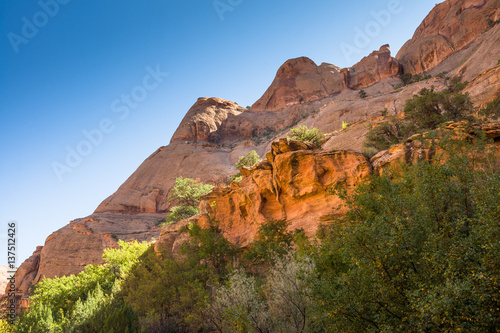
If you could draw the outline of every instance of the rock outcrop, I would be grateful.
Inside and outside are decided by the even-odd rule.
[[[281,139],[273,144],[271,152],[267,154],[267,160],[250,169],[241,169],[242,173],[245,177],[241,183],[232,183],[230,187],[217,189],[203,197],[200,204],[201,217],[199,222],[203,225],[211,219],[218,221],[227,238],[232,242],[241,246],[247,246],[254,238],[255,232],[260,224],[269,220],[288,220],[293,228],[302,228],[309,236],[315,233],[320,221],[330,221],[333,206],[340,204],[339,198],[331,194],[331,190],[338,184],[343,184],[351,189],[371,174],[371,167],[365,157],[358,153],[345,151],[329,152],[315,150],[313,146],[287,139]]]
[[[251,111],[280,111],[291,106],[319,100],[341,92],[347,89],[361,89],[374,84],[387,77],[398,75],[401,69],[399,64],[390,54],[389,45],[384,45],[379,50],[372,53],[351,68],[341,69],[333,65],[325,63],[318,66],[309,58],[303,57],[289,60],[280,67],[272,84],[260,99],[252,106]]]
[[[482,33],[491,28],[500,21],[500,0],[447,0],[435,6],[417,29],[412,39],[405,43],[396,56],[397,60],[403,65],[405,72],[414,74],[425,72],[435,67],[454,53],[465,48],[479,37]]]
[[[246,109],[233,102],[217,98],[199,98],[187,113],[171,139],[171,143],[182,141],[189,141],[196,142],[200,141],[215,142],[220,141],[221,134],[218,130],[223,123],[231,116],[235,116],[239,115],[246,110]],[[226,137],[232,135],[237,136],[236,128],[233,133],[229,132],[223,133]]]
[[[266,156],[266,160],[249,169],[241,169],[244,179],[239,183],[232,183],[230,187],[218,188],[203,197],[200,203],[200,216],[183,221],[177,225],[170,225],[163,228],[155,248],[158,253],[168,252],[177,253],[181,244],[187,240],[187,235],[179,230],[190,223],[198,223],[203,226],[216,221],[226,237],[233,243],[245,248],[253,241],[260,225],[270,220],[285,220],[290,222],[290,230],[303,229],[308,236],[314,235],[320,225],[331,222],[336,215],[345,213],[342,209],[338,209],[344,202],[330,191],[338,185],[345,187],[348,192],[367,179],[374,173],[379,174],[396,169],[403,164],[412,164],[422,160],[435,162],[442,152],[437,142],[446,134],[465,139],[474,139],[475,131],[480,129],[486,133],[487,137],[494,140],[495,161],[500,164],[500,123],[489,123],[478,125],[471,125],[466,122],[450,122],[441,127],[439,136],[423,134],[414,135],[405,142],[380,152],[369,161],[360,154],[348,151],[326,152],[306,143],[283,139],[272,143],[272,149]]]

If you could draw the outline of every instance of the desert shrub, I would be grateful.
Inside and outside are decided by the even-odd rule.
[[[310,280],[315,275],[315,265],[312,259],[306,256],[300,256],[290,253],[285,256],[276,258],[272,267],[266,278],[267,300],[269,311],[272,316],[274,324],[278,332],[308,332],[312,331],[313,314],[312,313],[313,301]]]
[[[359,97],[363,99],[367,97],[368,96],[365,90],[361,89],[358,94],[359,94]]]
[[[456,83],[454,87],[438,92],[424,88],[416,95],[406,103],[404,110],[407,119],[413,123],[417,129],[424,130],[434,129],[440,124],[447,121],[455,121],[467,119],[471,119],[472,110],[472,103],[468,94],[463,94],[456,90],[460,88]]]
[[[236,174],[231,176],[230,179],[231,182],[237,182],[237,183],[242,181],[243,177],[240,172]]]
[[[289,139],[308,142],[312,143],[319,147],[325,135],[320,129],[314,128],[310,129],[305,125],[290,129],[290,136],[288,136]]]
[[[278,257],[274,259],[275,263],[265,278],[262,282],[250,275],[246,274],[244,270],[237,270],[231,274],[226,284],[222,285],[215,290],[213,300],[208,307],[207,312],[216,329],[220,332],[305,332],[311,331],[312,315],[312,307],[313,303],[309,281],[314,272],[314,263],[310,258],[290,254],[284,257]]]
[[[260,157],[256,151],[252,150],[247,154],[243,156],[240,156],[238,161],[235,165],[235,169],[239,169],[243,167],[251,167],[255,165],[261,161]]]
[[[175,179],[175,183],[169,195],[169,201],[173,202],[173,201],[177,202],[180,206],[198,206],[201,196],[211,191],[214,185],[204,184],[202,183],[190,178],[179,177]]]
[[[348,122],[342,121],[342,126],[341,124],[342,130],[343,130],[347,129],[350,125]]]
[[[412,132],[412,126],[401,120],[394,117],[391,117],[390,121],[381,123],[372,129],[366,134],[364,147],[370,150],[371,153],[376,152],[387,149],[391,146],[400,142],[407,138]]]
[[[428,74],[417,74],[413,75],[410,73],[405,73],[401,75],[401,79],[403,82],[400,86],[400,87],[408,85],[414,83],[432,78],[432,76]]]
[[[256,151],[252,150],[247,154],[243,156],[240,156],[237,163],[235,164],[235,168],[239,170],[240,168],[245,167],[252,167],[261,161],[260,157]],[[239,182],[243,179],[242,174],[238,172],[238,173],[230,177],[230,181],[233,182]]]
[[[363,154],[367,159],[371,159],[374,156],[379,152],[379,149],[372,147],[364,147],[363,150]]]
[[[243,332],[249,332],[253,331],[260,332],[271,332],[271,319],[266,304],[260,297],[255,277],[249,276],[242,270],[237,270],[230,275],[227,283],[215,290],[213,300],[207,308],[207,314],[217,331],[222,333]]]
[[[412,135],[423,131],[435,129],[441,124],[448,121],[474,120],[473,113],[473,106],[468,94],[464,94],[460,91],[465,87],[466,83],[461,83],[456,80],[452,80],[447,89],[437,92],[432,89],[423,88],[415,95],[407,101],[404,109],[405,115],[405,119],[399,119],[393,116],[388,122],[380,124],[369,131],[366,136],[365,145],[366,148],[374,148],[380,151],[388,148],[392,145],[402,142]]]

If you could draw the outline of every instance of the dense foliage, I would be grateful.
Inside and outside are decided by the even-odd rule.
[[[83,272],[67,277],[45,279],[36,286],[28,312],[21,315],[16,325],[16,332],[136,332],[140,329],[138,319],[131,307],[125,303],[121,294],[121,282],[149,246],[146,242],[142,243],[134,242],[127,243],[119,241],[120,248],[104,250],[103,258],[106,264],[100,265],[88,265]]]
[[[431,164],[424,162],[409,167],[401,174],[388,173],[356,188],[354,194],[348,196],[342,191],[337,192],[347,201],[348,213],[331,227],[321,246],[317,263],[319,279],[315,286],[318,326],[329,332],[497,332],[500,325],[500,268],[500,219],[500,173],[492,161],[479,162],[469,156],[481,156],[476,148],[470,145],[450,147],[446,158]]]
[[[321,146],[321,142],[325,136],[325,134],[321,132],[318,128],[313,128],[309,129],[306,125],[303,125],[298,127],[290,129],[290,135],[287,137],[290,139],[301,141],[309,142],[314,144],[319,147]]]
[[[215,225],[207,229],[203,229],[196,225],[191,225],[184,231],[190,236],[190,241],[184,244],[181,248],[179,256],[174,256],[170,253],[165,253],[159,257],[152,248],[146,252],[141,261],[130,273],[123,285],[123,292],[127,301],[139,314],[142,326],[152,332],[195,332],[200,330],[205,331],[210,327],[204,310],[210,295],[210,287],[220,283],[228,274],[237,249],[223,237],[220,229]]]
[[[172,207],[166,217],[166,223],[169,224],[177,222],[195,215],[199,213],[199,208],[198,208],[201,196],[208,193],[213,189],[213,185],[205,184],[202,183],[190,178],[178,177],[169,195],[169,202],[177,202],[177,205]]]

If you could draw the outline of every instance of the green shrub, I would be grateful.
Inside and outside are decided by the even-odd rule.
[[[170,208],[170,212],[166,215],[165,224],[171,224],[198,214],[199,210],[198,208],[201,196],[207,194],[213,189],[212,185],[201,183],[193,179],[189,178],[177,177],[174,186],[171,191],[169,197],[169,202],[175,201],[180,204]]]
[[[368,159],[370,159],[374,156],[379,152],[379,150],[373,147],[364,147],[363,150],[363,155]]]
[[[425,88],[421,89],[418,94],[407,101],[404,110],[405,114],[405,118],[401,120],[393,117],[388,122],[380,124],[369,131],[366,136],[365,147],[381,150],[387,149],[392,145],[402,142],[412,135],[418,132],[435,129],[441,124],[448,121],[474,120],[473,113],[473,106],[468,94],[460,93],[467,83],[462,83],[456,80],[452,80],[449,84],[448,88],[437,93],[433,88],[429,89]]]
[[[376,152],[387,149],[393,145],[401,142],[407,138],[412,132],[412,126],[401,120],[392,116],[388,122],[384,122],[371,129],[367,134],[366,133],[364,147],[370,150],[370,153]]]
[[[235,169],[239,169],[243,167],[252,167],[261,161],[260,157],[256,151],[254,149],[244,156],[240,156],[238,161],[235,165]]]
[[[192,206],[175,206],[170,209],[170,211],[166,217],[164,225],[169,224],[175,223],[193,216],[198,214],[200,212],[199,211],[198,207]]]
[[[288,136],[288,139],[296,140],[300,141],[309,142],[314,144],[319,147],[321,146],[321,142],[325,136],[319,129],[315,128],[310,129],[305,125],[290,129],[290,136]]]
[[[243,177],[240,172],[236,174],[231,176],[230,179],[231,182],[235,182],[238,183],[242,181]]]
[[[340,126],[342,126],[342,130],[343,130],[347,129],[350,125],[348,122],[342,121],[342,125]]]
[[[358,94],[359,94],[360,98],[364,99],[365,98],[368,96],[366,92],[364,91],[366,90],[361,89],[363,90],[360,90]]]
[[[256,151],[252,150],[247,154],[243,156],[240,156],[238,161],[235,165],[235,168],[239,170],[240,168],[245,167],[252,167],[261,161],[260,157]],[[243,176],[239,172],[236,174],[231,176],[230,179],[231,182],[239,182],[242,180]],[[267,126],[266,131],[269,129]]]
[[[179,205],[184,206],[198,206],[199,202],[201,196],[208,193],[213,189],[214,185],[204,184],[202,183],[190,178],[179,177],[175,179],[175,183],[169,195],[169,201],[171,202],[176,201]]]
[[[485,120],[491,119],[498,120],[500,117],[500,99],[498,98],[487,104],[487,106],[479,111],[479,115]]]

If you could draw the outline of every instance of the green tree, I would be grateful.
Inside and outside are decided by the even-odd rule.
[[[247,154],[243,156],[240,156],[237,163],[235,164],[235,168],[239,170],[243,167],[252,167],[261,161],[260,157],[256,151],[252,150]],[[242,175],[238,171],[238,173],[230,177],[230,180],[236,182],[240,182],[242,179]]]
[[[254,149],[247,154],[243,156],[240,156],[237,163],[236,163],[234,168],[239,169],[243,167],[252,167],[261,161],[259,154],[258,154]]]
[[[419,132],[435,129],[441,124],[450,121],[459,121],[464,120],[473,121],[473,106],[468,94],[463,94],[461,91],[467,83],[462,83],[457,80],[452,80],[447,89],[437,92],[432,89],[423,88],[415,95],[407,101],[404,109],[405,115],[404,119],[398,119],[394,116],[387,122],[380,124],[369,131],[366,136],[365,148],[376,149],[380,151],[388,148],[394,144],[402,142],[410,136]]]
[[[21,315],[16,325],[16,332],[112,332],[124,324],[121,331],[138,332],[137,318],[121,297],[120,284],[133,266],[137,264],[139,258],[150,245],[146,242],[141,243],[135,242],[126,243],[119,240],[119,249],[105,249],[103,256],[106,264],[100,265],[89,265],[77,275],[65,276],[59,278],[45,279],[36,285],[28,312]],[[82,329],[78,327],[92,327],[92,329]],[[113,323],[116,319],[117,323]]]
[[[221,230],[214,224],[207,228],[201,228],[196,225],[191,225],[183,230],[189,237],[189,241],[181,246],[179,256],[174,256],[170,253],[164,253],[160,256],[152,249],[146,252],[139,264],[134,267],[122,286],[125,299],[138,314],[143,327],[152,331],[169,331],[178,332],[207,330],[207,324],[205,310],[211,291],[211,287],[219,284],[222,280],[226,279],[231,269],[230,265],[237,253],[237,249],[223,237]]]
[[[407,138],[413,131],[413,126],[402,120],[398,119],[392,116],[389,121],[381,123],[368,132],[365,137],[365,142],[364,146],[367,148],[373,148],[378,151],[387,149],[393,145],[401,142]]]
[[[177,177],[169,196],[169,202],[178,202],[178,205],[172,207],[166,217],[166,223],[168,224],[177,222],[195,215],[199,213],[199,207],[200,197],[210,192],[214,186],[212,185],[202,183],[190,178]]]
[[[479,111],[479,115],[484,119],[482,120],[490,120],[488,119],[498,120],[500,117],[500,98],[498,98],[489,103],[487,103],[486,107],[482,109]]]
[[[363,89],[359,91],[359,94],[360,98],[364,99],[365,98],[368,96],[365,90],[363,90]]]
[[[321,141],[324,139],[325,135],[320,129],[314,128],[309,129],[306,125],[303,125],[298,127],[290,129],[290,136],[288,136],[288,139],[296,140],[300,141],[309,142],[314,144],[319,147],[321,146]]]
[[[500,324],[500,268],[494,262],[500,261],[500,209],[499,202],[500,171],[490,167],[495,164],[477,158],[487,153],[477,146],[467,143],[456,144],[452,142],[443,147],[447,153],[433,163],[422,162],[406,168],[402,174],[387,173],[373,178],[370,182],[357,187],[352,195],[347,196],[343,190],[337,192],[346,202],[348,210],[346,216],[336,221],[323,241],[318,259],[318,279],[315,286],[319,324],[325,331],[368,332],[495,332]]]
[[[200,197],[205,194],[209,193],[213,189],[213,185],[205,184],[202,183],[190,178],[179,177],[175,179],[175,183],[169,195],[169,202],[177,202],[181,206],[192,206],[196,207],[199,205]]]
[[[288,230],[290,224],[285,220],[271,220],[260,225],[254,240],[250,245],[247,252],[245,254],[245,259],[251,263],[251,265],[267,265],[271,263],[273,258],[286,255],[291,249],[294,241],[294,232]]]

